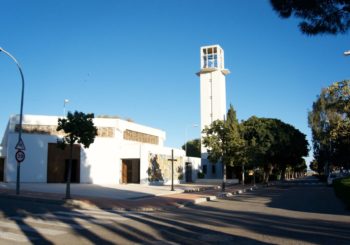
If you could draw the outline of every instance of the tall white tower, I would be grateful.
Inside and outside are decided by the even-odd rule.
[[[205,46],[200,48],[201,70],[197,74],[200,78],[200,93],[201,127],[201,131],[207,126],[217,119],[224,120],[226,113],[226,81],[225,76],[229,74],[229,70],[224,68],[224,52],[222,48],[218,45],[212,45],[210,46]],[[203,145],[201,147],[202,158],[206,156],[207,151]]]

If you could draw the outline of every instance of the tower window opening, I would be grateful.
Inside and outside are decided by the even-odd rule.
[[[202,55],[203,59],[203,68],[218,68],[219,65],[218,58],[219,60],[218,49],[217,47],[210,47],[208,48],[204,48],[203,51]]]

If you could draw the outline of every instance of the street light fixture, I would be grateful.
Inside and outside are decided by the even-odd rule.
[[[3,52],[15,62],[19,70],[21,76],[22,86],[21,94],[20,113],[19,124],[18,141],[16,145],[15,149],[17,149],[16,155],[17,165],[16,189],[16,194],[19,195],[20,191],[20,164],[24,159],[25,155],[23,151],[25,148],[22,138],[22,128],[23,112],[24,92],[24,78],[23,74],[22,69],[18,61],[8,52],[2,48],[0,46],[0,52]]]
[[[344,52],[345,57],[346,56],[349,56],[350,54],[350,50],[348,50]]]
[[[66,99],[64,100],[63,113],[64,118],[66,115],[66,104],[70,103],[69,102],[69,99]]]

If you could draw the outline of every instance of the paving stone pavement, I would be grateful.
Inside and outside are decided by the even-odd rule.
[[[13,190],[5,189],[0,189],[0,197],[15,198],[25,199],[36,202],[44,202],[64,205],[76,208],[89,209],[125,210],[128,211],[132,210],[143,211],[151,211],[182,207],[220,198],[230,197],[230,196],[252,190],[256,188],[262,187],[262,185],[256,185],[258,186],[236,184],[231,186],[226,187],[226,191],[222,192],[218,186],[196,187],[192,189],[188,188],[185,190],[171,194],[156,196],[147,195],[134,198],[121,200],[117,199],[94,196],[85,196],[73,195],[71,200],[64,200],[64,195],[56,193],[52,193],[32,191],[22,190],[18,197]]]

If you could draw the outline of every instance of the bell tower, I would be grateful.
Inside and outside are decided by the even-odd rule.
[[[226,75],[230,74],[229,70],[224,68],[224,50],[218,45],[212,45],[208,46],[204,46],[200,48],[200,58],[201,70],[197,74],[200,78],[200,103],[201,125],[201,131],[207,126],[217,119],[224,120],[226,113]],[[207,151],[203,145],[201,147],[202,158],[204,158],[203,154],[207,154]]]

